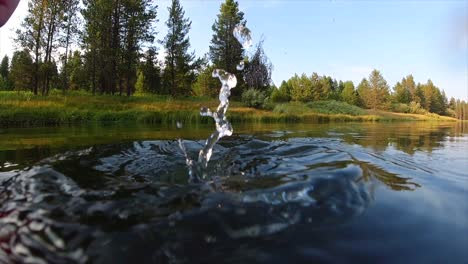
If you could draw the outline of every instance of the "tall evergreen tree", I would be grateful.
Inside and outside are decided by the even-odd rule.
[[[157,63],[156,57],[157,53],[156,53],[155,49],[149,49],[145,55],[145,59],[144,63],[140,66],[142,78],[142,85],[141,89],[143,92],[158,93],[162,93],[161,84],[160,68]]]
[[[290,88],[287,82],[283,80],[279,88],[278,89],[274,89],[271,95],[271,100],[274,102],[287,102],[291,100],[290,92]]]
[[[21,28],[16,30],[17,35],[16,39],[20,44],[23,48],[29,50],[33,52],[34,59],[33,78],[33,93],[36,94],[38,93],[39,83],[39,69],[42,59],[41,57],[42,55],[44,43],[44,23],[46,10],[47,0],[42,0],[38,1],[28,1],[28,13],[21,25]]]
[[[211,65],[206,64],[202,66],[201,71],[198,75],[196,81],[193,86],[193,93],[197,96],[205,96],[216,97],[219,93],[219,89],[221,85],[217,79],[212,77],[212,73],[214,69],[215,68]]]
[[[363,78],[357,87],[358,97],[358,105],[365,108],[370,108],[369,103],[370,100],[371,102],[371,98],[372,96],[370,86],[368,80],[365,78]]]
[[[163,79],[165,88],[171,95],[188,95],[191,90],[191,86],[195,79],[193,71],[194,67],[194,54],[189,52],[190,43],[188,35],[191,25],[191,21],[187,18],[185,18],[185,12],[181,6],[179,0],[172,0],[171,5],[168,9],[169,13],[169,17],[166,23],[168,30],[167,34],[162,42],[167,54],[165,58],[165,67],[163,75]]]
[[[239,10],[238,2],[233,0],[227,0],[220,6],[220,13],[212,26],[213,34],[210,47],[209,48],[209,56],[215,68],[223,69],[238,76],[242,72],[236,69],[238,64],[243,58],[243,54],[244,50],[242,46],[233,35],[234,28],[238,25],[246,26],[246,22],[244,19],[244,13]],[[238,78],[238,88],[232,90],[232,92],[235,97],[242,93],[242,78]]]
[[[353,105],[357,105],[358,101],[358,97],[356,92],[355,89],[354,85],[352,81],[348,81],[343,84],[344,87],[341,93],[341,100],[349,104]]]
[[[15,51],[12,58],[10,70],[9,77],[15,90],[34,90],[33,84],[34,80],[33,60],[28,50],[23,50],[21,51]]]
[[[82,40],[85,52],[85,61],[87,71],[90,75],[93,94],[98,88],[101,93],[109,93],[113,94],[117,92],[122,95],[125,91],[128,96],[134,91],[134,86],[136,82],[136,70],[139,59],[143,43],[152,42],[154,39],[154,34],[153,22],[156,21],[156,10],[157,6],[151,4],[151,0],[84,0],[83,18],[85,22],[83,38]]]
[[[420,100],[419,96],[417,92],[416,85],[414,79],[414,77],[410,74],[403,78],[401,83],[405,90],[405,95],[403,96],[403,100],[407,101],[408,103],[412,101],[416,102],[420,102]],[[408,95],[409,93],[409,97],[408,99]]]
[[[8,76],[9,74],[9,59],[7,55],[5,55],[2,60],[0,66],[0,90],[9,90],[10,88],[10,84]]]
[[[66,71],[69,76],[69,89],[74,90],[82,89],[87,90],[89,89],[89,80],[87,75],[85,71],[83,60],[80,51],[77,50],[72,53],[67,60]],[[65,73],[62,69],[62,75]],[[63,76],[62,79],[63,81]]]
[[[80,20],[78,15],[80,0],[64,0],[63,3],[64,14],[62,24],[61,22],[62,31],[59,39],[60,45],[65,48],[64,54],[62,55],[63,59],[63,66],[68,64],[69,51],[70,45],[76,42],[79,30],[78,28]],[[62,90],[68,90],[69,86],[69,73],[67,67],[62,66],[63,72],[61,73],[62,77]]]
[[[369,81],[370,95],[367,99],[366,106],[373,109],[382,109],[386,108],[386,104],[388,100],[389,96],[389,88],[387,83],[379,71],[374,69],[369,76]]]
[[[126,86],[126,92],[127,96],[131,95],[135,88],[136,76],[136,72],[138,61],[141,55],[139,51],[143,43],[153,43],[155,33],[152,27],[152,23],[156,20],[156,6],[152,5],[150,0],[122,0],[123,9],[122,12],[122,20],[120,28],[124,29],[121,37],[120,38],[122,42],[121,47],[122,60],[123,67],[121,67],[123,80]],[[156,55],[152,53],[151,63]]]
[[[8,78],[9,70],[9,59],[7,55],[5,55],[2,60],[0,64],[0,76],[4,78],[6,80]]]

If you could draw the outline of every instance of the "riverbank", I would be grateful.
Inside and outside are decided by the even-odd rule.
[[[150,123],[174,123],[178,121],[189,123],[205,123],[212,122],[210,118],[199,116],[199,108],[205,106],[215,109],[219,103],[217,99],[196,97],[175,99],[166,96],[148,95],[125,97],[105,95],[99,96],[93,96],[81,93],[73,93],[66,95],[58,93],[47,96],[34,96],[29,93],[5,92],[0,92],[0,126],[41,126],[67,124],[74,124],[94,122],[127,122]],[[380,121],[456,121],[456,119],[433,114],[423,115],[396,113],[362,109],[337,102],[333,103],[303,104],[297,103],[279,104],[272,110],[261,110],[243,106],[240,102],[232,101],[228,114],[229,120],[234,123],[241,122],[264,122],[268,123],[283,122],[308,122],[321,123],[325,122]]]

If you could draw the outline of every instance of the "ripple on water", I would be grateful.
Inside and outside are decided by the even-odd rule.
[[[31,168],[0,173],[0,261],[47,263],[77,262],[83,263],[90,259],[99,263],[134,261],[147,259],[166,262],[189,261],[191,256],[206,254],[207,260],[252,244],[252,238],[268,241],[286,235],[288,230],[306,225],[311,229],[339,226],[364,213],[374,200],[376,185],[383,184],[393,189],[408,190],[418,188],[418,184],[385,168],[381,158],[360,148],[350,147],[336,139],[310,139],[298,138],[269,141],[235,136],[215,147],[213,159],[208,168],[209,179],[204,184],[186,184],[188,179],[184,159],[176,141],[146,141],[127,144],[97,146],[76,152],[69,152],[46,159]],[[202,142],[188,141],[186,145],[189,154],[196,154]],[[304,254],[323,255],[324,259],[330,258],[323,252],[306,250]],[[405,163],[394,170],[411,170],[411,166]],[[248,261],[249,255],[244,253],[238,260]],[[269,260],[269,255],[263,251],[265,261]],[[218,250],[207,251],[208,246]],[[261,248],[253,252],[262,253]]]

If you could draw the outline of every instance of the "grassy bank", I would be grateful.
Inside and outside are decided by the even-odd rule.
[[[207,98],[186,98],[174,99],[170,97],[153,95],[125,97],[105,95],[101,96],[93,96],[83,93],[71,93],[65,96],[57,92],[46,97],[34,96],[30,93],[0,92],[0,125],[9,126],[52,125],[74,123],[99,122],[129,122],[152,123],[174,123],[178,121],[194,123],[212,122],[210,118],[199,116],[200,107],[207,106],[214,110],[218,104],[217,99]],[[317,102],[306,104],[297,103],[279,104],[270,111],[245,107],[239,102],[233,101],[228,113],[229,118],[233,123],[238,122],[337,122],[360,121],[433,120],[449,121],[454,119],[433,114],[427,115],[404,114],[379,111],[370,111],[338,102]]]

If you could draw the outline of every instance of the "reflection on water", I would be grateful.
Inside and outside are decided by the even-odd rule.
[[[394,124],[351,124],[295,125],[239,125],[238,133],[216,145],[208,169],[209,178],[206,184],[188,184],[184,158],[175,138],[187,138],[186,149],[190,155],[196,155],[211,127],[190,128],[190,136],[179,130],[156,127],[138,127],[128,130],[115,126],[107,127],[3,130],[0,145],[0,263],[202,263],[281,263],[342,262],[413,263],[441,262],[460,263],[467,259],[468,205],[464,202],[468,197],[468,153],[467,124],[398,123]]]

